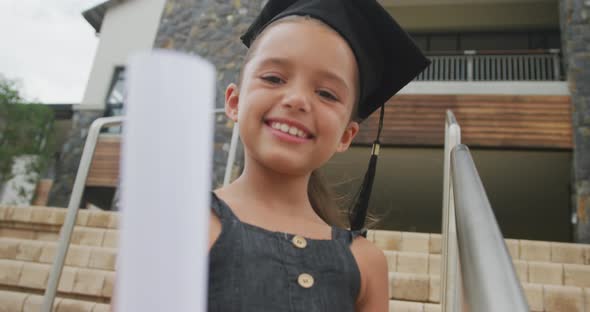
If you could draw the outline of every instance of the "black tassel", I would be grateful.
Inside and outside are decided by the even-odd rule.
[[[359,195],[351,214],[350,219],[351,230],[359,230],[363,228],[365,221],[371,193],[375,174],[378,155],[372,153],[370,160],[369,165],[362,184],[360,190]]]
[[[358,230],[363,229],[364,226],[372,190],[374,180],[376,171],[376,166],[380,148],[380,143],[379,139],[383,125],[384,109],[382,105],[380,114],[379,125],[377,137],[373,144],[369,165],[359,191],[358,196],[349,215],[350,228],[355,231]],[[366,230],[363,234],[366,238]]]

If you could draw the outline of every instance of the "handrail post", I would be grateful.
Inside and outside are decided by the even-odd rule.
[[[458,310],[459,304],[459,299],[457,289],[459,285],[457,276],[458,272],[457,232],[455,218],[455,210],[451,177],[451,152],[455,146],[461,143],[461,133],[460,128],[451,110],[447,110],[445,125],[444,163],[443,182],[443,213],[442,238],[443,252],[441,258],[441,308],[442,312],[454,312]]]
[[[476,51],[472,50],[468,50],[464,51],[464,53],[467,57],[467,81],[473,81],[474,79],[474,65],[475,59],[474,61],[474,56],[476,53]]]
[[[227,185],[231,182],[231,178],[234,166],[236,154],[237,154],[237,150],[239,138],[239,128],[237,122],[234,122],[232,131],[232,135],[231,140],[225,172],[224,177],[223,185]]]
[[[91,163],[102,127],[118,125],[123,122],[123,117],[118,116],[116,117],[105,117],[96,119],[91,125],[86,140],[70,199],[66,216],[64,223],[61,229],[60,239],[58,243],[58,249],[55,256],[44,296],[41,312],[51,312],[53,305],[66,256],[69,246],[78,211]]]
[[[558,82],[561,78],[561,60],[559,54],[560,50],[558,49],[552,49],[548,51],[552,54],[553,71],[554,75],[554,80]]]
[[[235,162],[235,157],[236,157],[239,138],[239,129],[236,121],[235,123],[234,121],[232,129],[232,135],[230,143],[226,165],[224,174],[223,185],[228,185],[231,181],[231,176]],[[222,108],[218,108],[214,110],[214,114],[224,114],[226,109]]]

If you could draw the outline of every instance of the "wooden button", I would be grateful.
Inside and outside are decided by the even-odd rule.
[[[312,287],[314,283],[314,279],[311,275],[306,273],[303,273],[299,275],[298,280],[299,285],[304,288],[310,288]]]
[[[292,242],[296,247],[300,248],[304,248],[307,246],[307,242],[305,238],[298,235],[297,235],[293,237]]]

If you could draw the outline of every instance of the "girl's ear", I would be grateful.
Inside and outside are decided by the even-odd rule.
[[[359,123],[354,121],[350,121],[341,138],[341,140],[338,146],[336,151],[339,152],[343,152],[347,150],[352,142],[352,141],[358,132],[359,130]]]
[[[239,121],[238,120],[238,115],[239,93],[239,89],[237,85],[231,82],[226,89],[225,94],[225,108],[226,116],[235,122]]]

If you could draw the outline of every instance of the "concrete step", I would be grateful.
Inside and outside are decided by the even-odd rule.
[[[35,312],[39,311],[42,303],[42,295],[31,293],[10,291],[0,290],[0,301],[2,304],[0,307],[0,312]],[[111,308],[109,304],[80,300],[57,297],[54,303],[54,312],[109,312]],[[440,312],[440,305],[434,304],[391,300],[389,306],[390,312]]]
[[[97,228],[82,226],[75,226],[71,238],[70,244],[75,245],[99,247],[116,248],[118,244],[118,230],[114,229]],[[34,241],[55,242],[59,239],[59,233],[55,232],[52,237],[47,233],[43,233],[39,232],[35,233],[28,230],[16,229],[5,229],[0,230],[0,238],[4,238],[21,239]],[[44,236],[42,238],[38,236]]]
[[[59,232],[65,219],[66,209],[62,208],[32,206],[28,207],[5,206],[0,206],[0,237],[7,237],[43,241],[55,241],[59,239]],[[79,210],[74,231],[72,238],[72,244],[80,245],[101,246],[115,248],[117,241],[117,231],[119,220],[118,214],[114,212]]]
[[[115,272],[111,271],[96,269],[81,268],[65,266],[63,270],[58,289],[59,294],[65,296],[84,299],[97,302],[107,301],[111,299],[115,277]],[[0,289],[17,290],[23,290],[26,292],[43,292],[46,287],[51,267],[51,264],[29,262],[20,260],[14,260],[0,259]]]
[[[573,286],[582,287],[590,287],[590,265],[580,264],[568,264],[536,261],[518,260],[513,260],[516,271],[521,282],[526,283]],[[389,272],[394,272],[416,274],[424,274],[432,276],[436,276],[440,275],[441,265],[441,256],[432,254],[390,251],[384,251],[387,258]]]
[[[0,290],[0,312],[38,312],[41,308],[43,299],[42,294],[23,292]],[[53,309],[54,312],[110,312],[110,305],[107,303],[101,303],[67,298],[57,297],[54,302]]]
[[[590,264],[590,245],[583,244],[525,240],[507,239],[505,241],[508,249],[513,259],[518,260],[548,262],[570,264]],[[368,232],[367,239],[371,240],[375,245],[385,251],[392,251],[415,252],[430,254],[441,254],[442,244],[440,234],[430,233],[420,233],[378,230],[372,230]]]
[[[392,312],[440,312],[441,308],[439,304],[426,303],[406,301],[390,300],[389,305],[389,311]]]
[[[585,288],[572,286],[554,285],[546,285],[530,283],[521,283],[531,311],[540,312],[548,311],[563,312],[583,312],[590,310],[590,288]],[[389,295],[390,299],[399,301],[408,302],[440,304],[440,280],[438,276],[431,276],[423,274],[413,274],[389,272]]]
[[[60,229],[65,217],[65,209],[45,207],[24,207],[0,206],[0,298],[0,311],[32,311],[28,307],[35,304],[45,287],[55,252]],[[590,259],[590,245],[506,239],[507,245],[532,311],[558,311],[562,312],[590,310]],[[108,307],[114,281],[119,219],[117,213],[109,212],[80,210],[59,289],[60,300],[67,311],[91,311]],[[388,259],[390,286],[390,311],[428,312],[440,310],[440,264],[441,242],[440,234],[371,230],[367,237],[383,250]]]
[[[15,260],[46,264],[50,264],[54,261],[57,246],[57,242],[52,242],[0,237],[0,259]],[[98,269],[111,271],[115,271],[117,248],[77,245],[70,245],[65,263],[68,266],[83,268]]]
[[[60,208],[32,206],[28,207],[0,206],[0,237],[9,237],[49,241],[58,239],[58,232],[65,218],[66,209]],[[513,259],[519,260],[574,264],[590,264],[590,245],[582,244],[506,239],[506,243]],[[117,212],[79,210],[77,221],[72,244],[95,246],[116,247],[116,240],[119,217]],[[367,237],[383,250],[437,254],[441,254],[441,235],[434,233],[421,233],[375,230],[370,230]]]
[[[522,283],[530,283],[584,287],[590,287],[590,265],[570,264],[520,260],[514,260],[515,269]],[[50,264],[54,259],[57,246],[56,242],[39,241],[0,237],[0,259],[21,260],[30,262]],[[387,259],[390,272],[417,274],[424,274],[435,276],[440,275],[441,255],[412,252],[403,252],[384,250]],[[115,271],[117,249],[111,247],[80,245],[70,245],[66,259],[66,266]],[[93,231],[100,230],[89,228]]]
[[[0,301],[2,304],[0,311],[5,312],[36,312],[40,310],[42,302],[42,295],[30,293],[9,291],[0,290]],[[54,303],[54,312],[110,312],[110,305],[106,304],[80,300],[68,299],[57,297]],[[392,312],[440,312],[440,305],[434,304],[403,301],[394,300],[390,300],[389,309]]]
[[[82,268],[65,266],[58,290],[61,296],[99,302],[107,302],[111,299],[115,277],[115,272],[107,270]],[[532,311],[581,311],[585,308],[590,308],[590,288],[570,286],[527,283],[522,283],[523,287]],[[435,275],[389,272],[389,295],[390,299],[399,301],[436,304],[440,303],[440,277]],[[45,289],[50,269],[50,264],[29,262],[22,260],[14,260],[0,259],[0,288],[28,292],[41,292]],[[563,307],[561,306],[572,307],[565,310],[550,310],[554,307]]]
[[[65,219],[67,209],[56,207],[28,206],[25,207],[15,206],[0,205],[0,222],[17,224],[33,224],[41,227],[62,226]],[[109,228],[113,229],[118,227],[119,221],[118,213],[107,211],[79,209],[75,225],[102,228]]]

